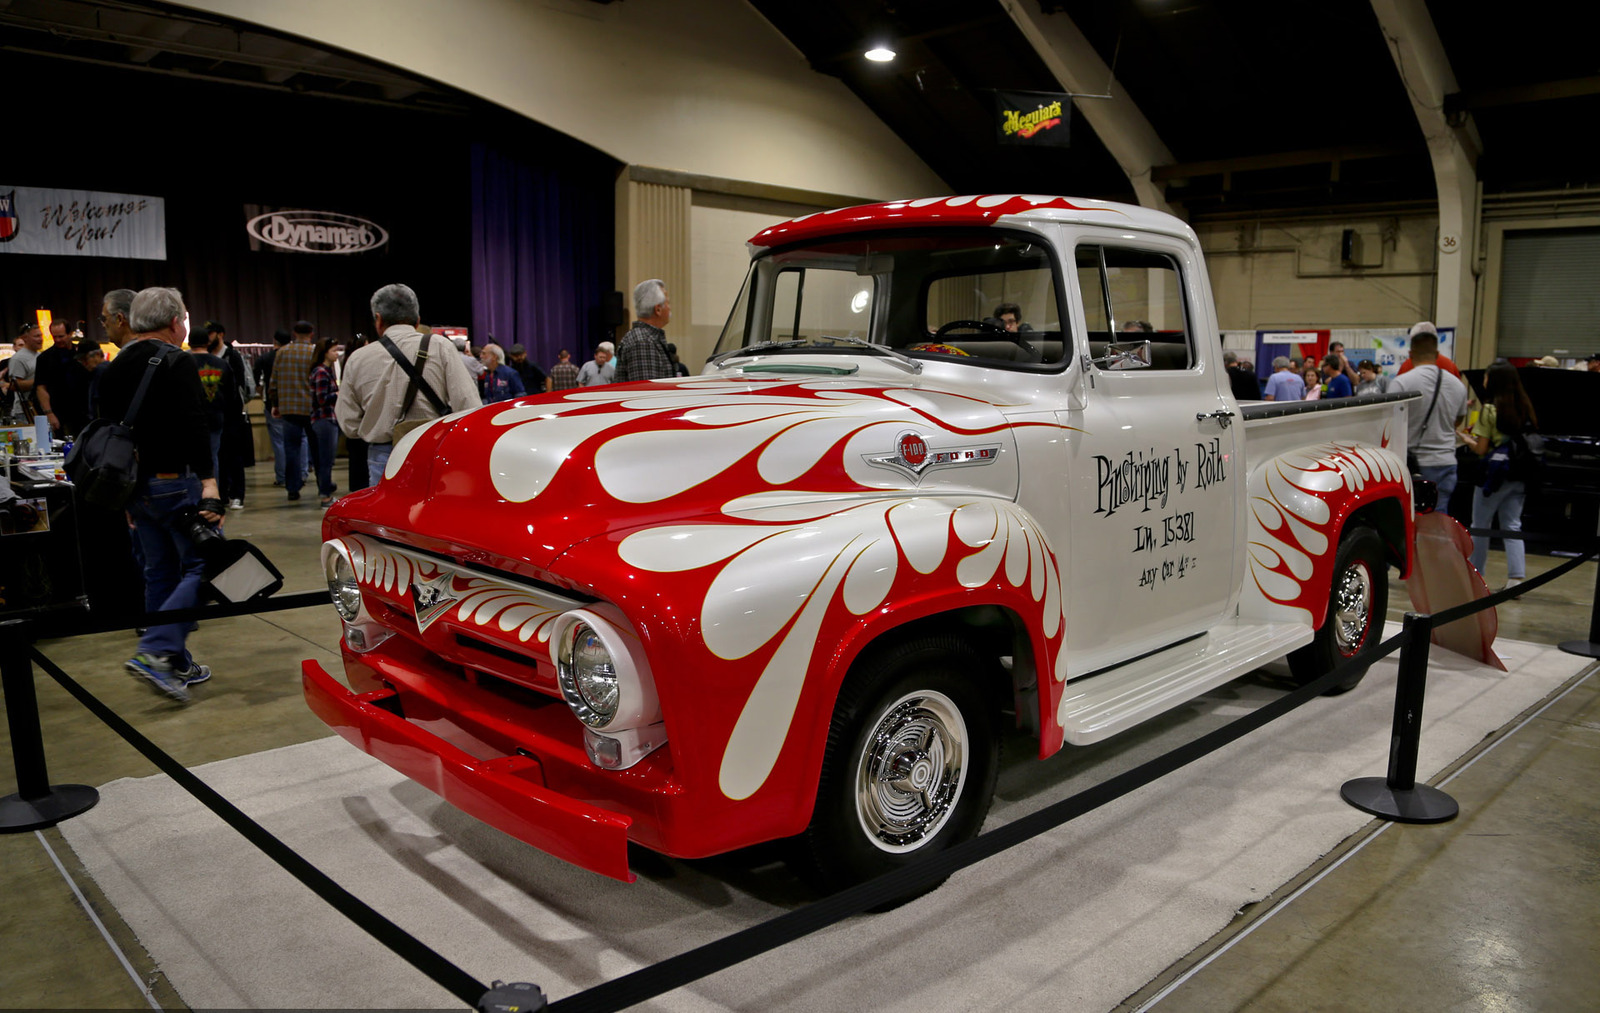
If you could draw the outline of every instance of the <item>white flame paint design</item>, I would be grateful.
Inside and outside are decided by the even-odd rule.
[[[490,456],[490,473],[497,492],[513,503],[531,501],[548,488],[575,448],[606,431],[646,417],[670,413],[700,428],[626,433],[603,442],[594,454],[595,473],[608,493],[624,503],[652,503],[669,499],[713,478],[759,448],[758,470],[764,481],[778,486],[800,477],[843,441],[847,477],[864,488],[897,488],[897,479],[866,464],[864,456],[890,446],[902,428],[935,429],[934,418],[968,429],[995,427],[1004,421],[993,405],[954,395],[904,388],[884,389],[880,383],[827,381],[786,385],[815,393],[799,396],[777,392],[750,396],[750,384],[711,376],[618,395],[601,390],[570,392],[561,403],[543,403],[512,408],[493,416],[493,424],[508,430],[496,440]],[[614,409],[596,414],[568,414],[599,403]]]
[[[998,499],[877,499],[839,510],[837,503],[768,505],[772,498],[756,496],[727,504],[725,513],[750,511],[750,517],[783,524],[719,523],[666,526],[631,533],[618,547],[623,562],[645,571],[674,573],[726,562],[711,583],[701,607],[702,634],[709,650],[728,661],[745,657],[783,637],[759,677],[730,736],[720,768],[719,787],[732,800],[754,795],[770,775],[786,739],[824,620],[838,599],[855,616],[883,605],[903,564],[925,575],[945,565],[952,531],[960,544],[974,550],[955,559],[955,579],[965,588],[985,587],[1001,572],[1012,587],[1023,588],[1041,608],[1040,627],[1047,638],[1055,637],[1062,627],[1064,606],[1056,558],[1044,534],[1016,504]],[[1064,652],[1059,652],[1053,669],[1057,681],[1065,679]],[[775,571],[785,575],[780,585],[770,579]]]
[[[452,578],[452,590],[461,595],[453,610],[456,620],[482,627],[492,624],[524,643],[534,639],[540,644],[547,644],[552,633],[554,620],[567,611],[580,607],[580,603],[518,585],[449,567]],[[363,584],[410,598],[412,583],[435,578],[448,568],[426,557],[415,557],[379,542],[354,534],[336,539],[349,553],[357,579]]]
[[[1250,508],[1261,538],[1248,541],[1250,573],[1265,596],[1279,603],[1295,603],[1302,597],[1303,585],[1313,576],[1315,560],[1331,552],[1332,493],[1343,491],[1357,494],[1369,483],[1382,480],[1402,482],[1410,490],[1410,473],[1403,460],[1391,451],[1378,447],[1328,443],[1281,455],[1262,467],[1265,495],[1251,496]]]

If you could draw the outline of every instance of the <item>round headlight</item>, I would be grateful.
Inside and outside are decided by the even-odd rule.
[[[354,621],[359,616],[362,604],[361,592],[352,567],[348,559],[341,553],[332,553],[331,570],[328,575],[328,584],[332,601],[341,618],[347,621]]]
[[[580,720],[591,727],[602,728],[616,716],[620,695],[616,665],[600,638],[588,624],[579,622],[570,629],[563,641],[558,659],[558,677],[566,700]]]

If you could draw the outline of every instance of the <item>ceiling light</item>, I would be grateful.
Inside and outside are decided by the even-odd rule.
[[[864,55],[867,60],[880,63],[889,62],[895,59],[896,53],[892,50],[884,46],[880,45],[866,51]]]

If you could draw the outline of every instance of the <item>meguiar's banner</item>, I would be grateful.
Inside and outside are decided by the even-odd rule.
[[[159,260],[166,260],[164,198],[95,191],[0,186],[0,253],[44,255],[89,256]]]
[[[1000,143],[1014,145],[1064,147],[1070,146],[1069,130],[1071,95],[1063,93],[996,91],[994,93],[997,138]]]

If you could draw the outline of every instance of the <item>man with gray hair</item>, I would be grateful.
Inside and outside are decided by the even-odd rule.
[[[1274,371],[1267,381],[1261,399],[1268,401],[1296,401],[1304,399],[1306,391],[1304,379],[1293,369],[1294,364],[1290,358],[1281,355],[1274,358],[1272,363]]]
[[[615,347],[610,341],[599,343],[592,359],[583,365],[577,375],[577,386],[583,387],[607,384],[615,381],[616,364],[613,360]]]
[[[482,405],[481,399],[462,356],[447,337],[420,332],[420,305],[414,291],[404,284],[390,284],[377,289],[369,302],[378,339],[356,350],[345,364],[335,417],[346,436],[367,441],[370,484],[375,486],[384,477],[399,427],[402,435],[413,424]]]
[[[138,453],[138,486],[127,510],[144,567],[146,612],[191,608],[199,604],[204,562],[190,536],[190,523],[196,515],[210,525],[220,524],[225,507],[219,497],[206,425],[205,400],[195,356],[178,353],[188,333],[188,315],[180,293],[174,288],[144,288],[133,298],[128,318],[133,337],[112,362],[100,385],[100,417],[115,421],[130,420]],[[179,703],[190,700],[189,687],[210,678],[210,669],[194,662],[186,647],[188,624],[179,622],[148,626],[125,669]],[[135,414],[130,418],[129,411],[137,389],[148,371],[151,379]]]
[[[651,279],[640,283],[633,289],[633,300],[637,321],[618,344],[616,383],[676,376],[676,370],[666,347],[664,328],[670,320],[670,304],[663,282],[659,279]]]

